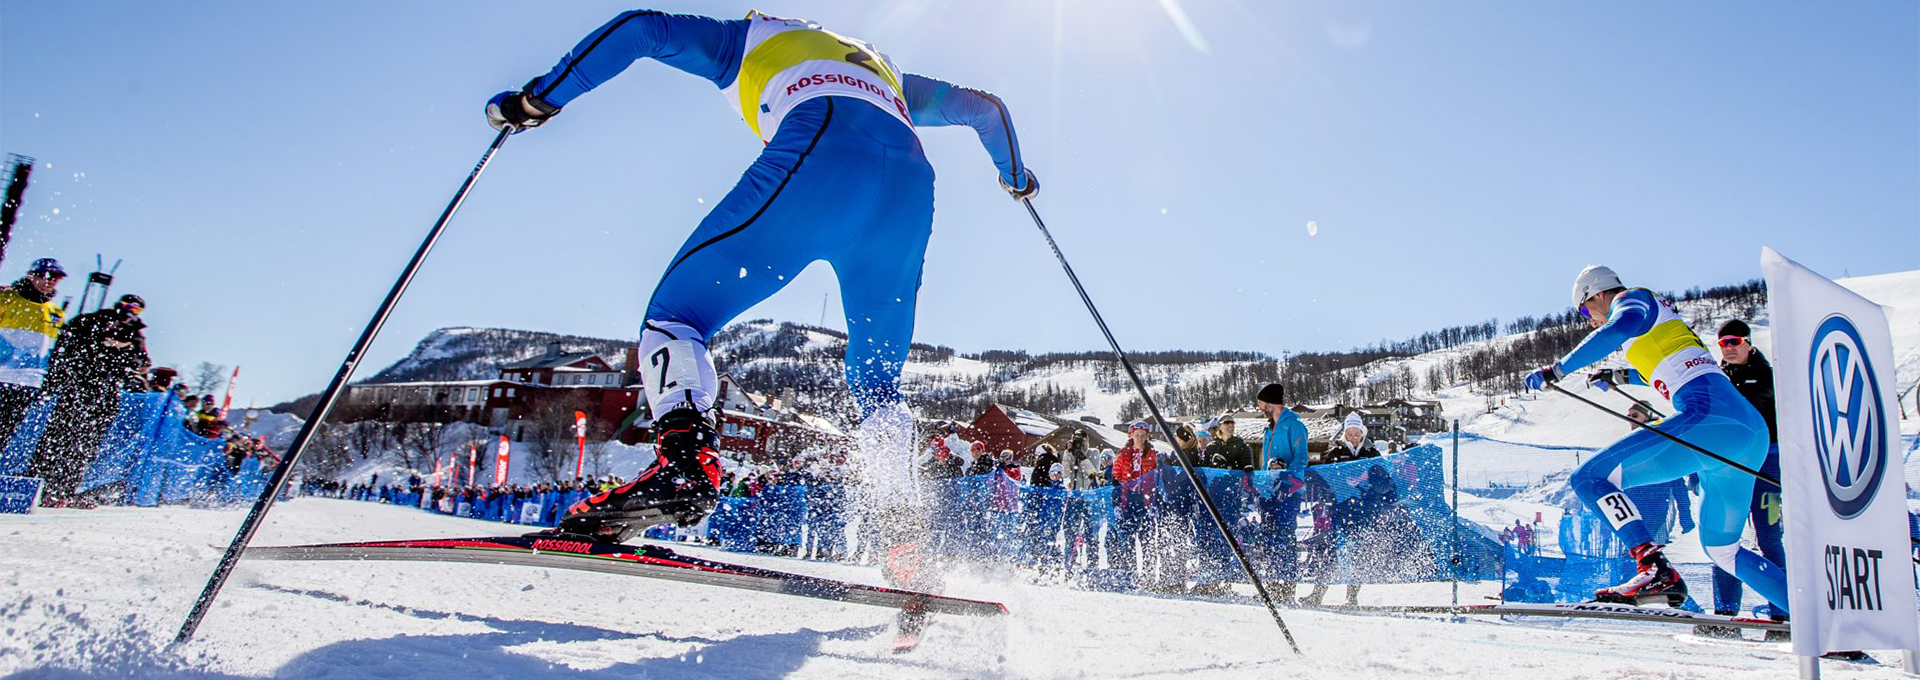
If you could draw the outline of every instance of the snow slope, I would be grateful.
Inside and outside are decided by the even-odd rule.
[[[617,576],[511,567],[417,563],[242,563],[193,642],[173,652],[163,649],[242,513],[235,511],[112,508],[89,512],[53,511],[0,518],[8,550],[0,551],[0,673],[20,678],[459,678],[466,680],[545,678],[797,679],[920,678],[1471,678],[1475,680],[1656,677],[1730,680],[1789,677],[1794,661],[1780,650],[1680,642],[1673,627],[1591,622],[1446,621],[1290,610],[1283,613],[1305,655],[1289,654],[1263,608],[1241,603],[1096,593],[1010,580],[961,576],[951,582],[952,594],[1004,601],[1014,614],[999,620],[937,618],[920,649],[899,657],[888,652],[890,612],[875,608]],[[365,503],[302,498],[277,508],[256,540],[258,544],[502,533],[512,528]],[[877,583],[876,568],[719,553],[721,559]],[[1366,588],[1366,601],[1446,602],[1446,584]],[[1831,678],[1889,677],[1894,668],[1829,662],[1823,668]]]

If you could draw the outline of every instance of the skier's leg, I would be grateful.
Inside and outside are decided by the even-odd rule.
[[[1664,600],[1675,607],[1686,598],[1686,585],[1663,556],[1638,508],[1622,490],[1626,488],[1670,481],[1699,469],[1703,457],[1648,429],[1637,429],[1601,451],[1571,474],[1570,485],[1588,508],[1606,520],[1620,539],[1629,547],[1637,565],[1636,575],[1626,582],[1596,591],[1595,598],[1602,601],[1641,603]],[[1700,420],[1700,414],[1683,411],[1653,426],[1678,436]]]
[[[882,174],[885,186],[877,188],[866,223],[840,251],[830,258],[840,286],[848,333],[845,355],[847,384],[862,413],[855,451],[870,506],[920,505],[911,454],[916,444],[912,415],[904,407],[897,383],[911,344],[918,289],[932,222],[933,173],[916,146],[908,150],[889,150]]]
[[[1773,605],[1774,611],[1784,613],[1788,612],[1787,591],[1784,569],[1777,563],[1739,544],[1741,534],[1748,521],[1756,480],[1746,473],[1722,465],[1701,474],[1704,491],[1701,512],[1701,540],[1708,555],[1719,568],[1731,573]]]
[[[794,114],[809,114],[787,122],[727,195],[717,204],[675,254],[650,298],[641,335],[642,386],[656,417],[686,402],[703,411],[710,407],[715,388],[714,370],[706,346],[712,336],[743,311],[780,290],[807,265],[839,247],[845,238],[843,226],[823,216],[835,215],[845,175],[834,170],[843,148],[821,140],[836,135],[830,98],[803,105]]]
[[[1606,520],[1625,545],[1636,546],[1652,542],[1652,535],[1638,508],[1622,490],[1635,484],[1625,479],[1628,467],[1639,467],[1644,463],[1657,460],[1672,447],[1670,441],[1653,432],[1643,429],[1637,429],[1594,454],[1570,475],[1569,484],[1584,504],[1598,516]],[[1643,479],[1653,476],[1654,469],[1647,467],[1638,477]],[[1685,414],[1676,414],[1676,419]]]
[[[702,518],[718,497],[717,435],[706,414],[718,385],[706,344],[732,318],[781,289],[807,265],[842,246],[849,230],[836,216],[849,183],[856,188],[863,181],[843,168],[864,155],[853,130],[835,120],[833,98],[820,98],[797,107],[732,190],[710,212],[673,257],[649,301],[642,333],[639,373],[655,419],[657,464],[624,486],[591,497],[569,508],[560,530],[621,541],[639,527],[669,521],[690,524]]]

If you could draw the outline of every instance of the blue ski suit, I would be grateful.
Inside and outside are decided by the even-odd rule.
[[[1564,375],[1597,362],[1624,346],[1635,384],[1649,384],[1672,401],[1675,413],[1649,425],[1749,468],[1759,468],[1768,456],[1769,430],[1761,415],[1734,387],[1697,336],[1675,312],[1670,301],[1636,287],[1616,296],[1607,320],[1555,365]],[[1738,543],[1748,518],[1756,478],[1646,429],[1636,429],[1600,451],[1574,471],[1569,484],[1587,506],[1607,520],[1628,547],[1652,542],[1652,536],[1637,509],[1622,489],[1677,480],[1698,472],[1704,492],[1700,507],[1700,538],[1713,563],[1735,575],[1782,611],[1787,609],[1787,590],[1782,567]]]
[[[1028,177],[1006,106],[994,95],[903,72],[866,44],[807,23],[753,13],[737,21],[639,10],[622,13],[581,40],[553,69],[523,90],[554,107],[563,107],[645,56],[711,81],[740,109],[749,127],[767,143],[763,152],[678,249],[652,294],[642,332],[642,371],[655,415],[687,401],[705,410],[718,387],[705,348],[712,336],[744,310],[777,292],[812,262],[826,260],[838,276],[847,323],[846,380],[865,417],[878,408],[899,403],[898,378],[909,349],[922,268],[932,225],[934,176],[913,127],[963,125],[974,129],[1008,186],[1024,187]],[[697,363],[699,374],[677,372]]]

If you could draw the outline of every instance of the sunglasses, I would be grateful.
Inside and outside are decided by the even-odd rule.
[[[1746,338],[1738,336],[1726,336],[1718,339],[1719,346],[1726,348],[1731,348],[1736,347],[1747,341]]]
[[[49,271],[35,271],[28,274],[31,276],[44,279],[59,280],[65,278],[66,274]]]
[[[143,310],[143,306],[131,303],[121,303],[119,308],[131,314],[139,315]]]

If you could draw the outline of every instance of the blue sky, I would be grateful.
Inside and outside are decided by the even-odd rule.
[[[1576,3],[978,0],[905,2],[657,3],[655,9],[738,17],[751,7],[810,19],[873,43],[908,70],[999,93],[1010,103],[1026,151],[1046,190],[1037,205],[1126,347],[1293,351],[1349,347],[1444,325],[1563,309],[1572,274],[1589,262],[1608,262],[1632,283],[1676,289],[1756,278],[1762,244],[1835,277],[1920,268],[1920,5],[1912,3]],[[12,281],[32,258],[51,254],[81,272],[97,252],[125,260],[116,289],[146,296],[155,359],[183,367],[205,360],[244,366],[238,402],[266,404],[320,389],[411,251],[493,134],[479,114],[485,98],[546,70],[572,43],[626,6],[593,2],[81,3],[11,0],[0,8],[0,149],[41,160],[0,276]],[[680,241],[758,152],[759,144],[709,83],[649,61],[575,103],[551,125],[513,138],[495,160],[371,353],[362,376],[394,360],[434,327],[476,324],[633,338],[649,291]],[[1096,349],[1102,341],[1023,212],[997,189],[989,161],[967,129],[921,131],[939,176],[935,231],[921,296],[917,339],[960,348]],[[842,326],[831,272],[819,264],[746,316],[800,320]]]

